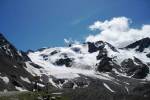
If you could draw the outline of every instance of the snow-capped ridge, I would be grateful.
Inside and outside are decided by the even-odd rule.
[[[147,48],[149,48],[150,50],[150,38],[149,37],[145,37],[147,38],[144,38],[133,43],[125,47],[126,49],[130,49],[137,48],[134,50],[141,52],[142,52]]]

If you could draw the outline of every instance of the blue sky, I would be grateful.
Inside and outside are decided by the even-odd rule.
[[[84,38],[90,34],[96,34],[88,29],[89,25],[93,24],[95,21],[99,20],[104,21],[102,20],[110,19],[114,17],[124,16],[130,18],[131,18],[134,23],[131,25],[134,27],[138,27],[144,24],[150,24],[150,0],[0,0],[0,32],[2,32],[8,39],[11,42],[19,49],[24,50],[32,49],[34,50],[43,47],[47,46],[50,47],[59,46],[63,46],[64,44],[64,38],[72,38],[73,40],[84,41]]]

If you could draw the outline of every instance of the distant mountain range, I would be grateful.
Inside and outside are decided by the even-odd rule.
[[[67,47],[44,48],[34,51],[30,50],[26,52],[20,51],[15,48],[1,33],[0,36],[0,91],[12,91],[16,90],[21,91],[27,90],[31,91],[33,88],[36,81],[36,77],[38,77],[38,85],[41,89],[44,88],[45,84],[48,83],[54,88],[59,89],[66,90],[70,89],[74,90],[83,89],[89,89],[91,92],[97,90],[98,93],[111,94],[118,94],[133,95],[142,97],[143,98],[138,100],[149,100],[150,96],[150,76],[149,72],[150,66],[150,38],[144,38],[133,43],[123,48],[117,48],[106,41],[89,42],[81,44],[71,44]],[[112,100],[129,100],[127,99],[121,99],[109,99]],[[92,100],[99,100],[96,98]]]

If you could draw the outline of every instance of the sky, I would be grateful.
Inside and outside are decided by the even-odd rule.
[[[144,25],[150,24],[150,0],[0,0],[0,32],[14,45],[20,50],[24,50],[25,51],[29,49],[35,50],[42,47],[47,47],[64,46],[64,39],[70,39],[75,40],[83,42],[86,41],[89,36],[97,36],[97,31],[104,31],[105,30],[98,30],[92,31],[89,27],[95,22],[99,22],[103,23],[107,20],[111,21],[115,18],[122,18],[122,16],[128,19],[132,19],[131,27],[135,29],[140,28]],[[102,27],[101,25],[97,29]],[[102,34],[101,32],[98,34]]]

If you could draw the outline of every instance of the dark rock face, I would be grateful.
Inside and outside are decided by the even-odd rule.
[[[32,62],[30,62],[30,65],[34,66],[35,68],[40,69],[42,67]]]
[[[99,60],[102,58],[107,57],[107,53],[108,53],[106,49],[102,49],[101,51],[100,49],[98,56],[96,57],[98,61]]]
[[[150,38],[148,37],[146,38],[144,38],[138,41],[134,42],[134,43],[129,45],[125,47],[126,49],[135,48],[138,46],[139,46],[136,50],[136,51],[143,52],[146,47],[147,49],[150,45]]]
[[[148,66],[142,63],[138,58],[134,58],[134,60],[133,60],[129,58],[129,59],[124,60],[121,64],[121,65],[124,70],[126,74],[127,72],[127,75],[132,76],[134,78],[136,78],[141,79],[146,77],[149,72],[149,70]]]
[[[145,97],[146,97],[150,96],[150,83],[143,83],[145,84],[141,84],[137,86],[134,88],[133,87],[133,92],[138,95],[145,95]]]
[[[88,52],[91,53],[95,52],[104,48],[105,45],[103,41],[98,41],[94,43],[90,42],[88,42],[88,48],[89,48]]]
[[[26,52],[22,51],[20,51],[22,56],[23,56],[23,60],[26,61],[30,61],[32,60],[28,57]]]
[[[5,37],[1,34],[0,35],[0,56],[3,57],[1,56],[5,57],[3,56],[7,57],[6,56],[11,59],[16,59],[16,61],[22,61],[23,59],[19,54],[19,52],[12,44],[7,41]]]
[[[97,65],[96,63],[97,69],[100,73],[101,72],[111,72],[113,67],[113,65],[112,58],[108,57],[108,51],[107,51],[105,47],[104,49],[105,45],[104,42],[100,41],[96,42],[97,44],[97,45],[99,52],[98,56],[96,57],[98,61],[99,59],[100,61]],[[112,50],[116,52],[117,51],[114,47],[107,43],[107,44]]]
[[[48,56],[50,55],[41,54],[40,56],[44,57],[43,58],[43,60],[46,60],[44,61],[48,60]]]
[[[72,82],[70,81],[64,84],[63,85],[64,90],[65,88],[69,88],[72,89],[73,88],[75,84]]]
[[[134,65],[135,65],[132,59],[128,58],[130,59],[125,59],[121,64],[122,67],[125,68],[125,71],[128,71],[128,69],[131,69],[135,67]]]
[[[55,82],[57,84],[63,84],[65,81],[65,79],[61,79],[53,78],[53,82]]]
[[[97,70],[100,72],[110,72],[111,71],[113,67],[112,63],[112,59],[108,57],[104,57],[104,59],[103,57],[97,66]]]
[[[150,58],[150,53],[149,53],[145,55],[148,56],[146,57]]]
[[[105,47],[105,43],[102,41],[97,41],[96,43],[95,41],[95,46],[100,50],[104,48]]]
[[[94,43],[88,42],[88,48],[89,48],[88,52],[91,53],[96,52],[98,50],[96,46],[95,47]]]
[[[118,52],[116,48],[110,44],[106,42],[100,41],[96,41],[98,42],[88,42],[88,49],[89,47],[88,52],[91,53],[98,51],[102,51],[106,45],[113,51],[116,52]]]
[[[133,74],[133,78],[141,79],[145,78],[148,74],[149,72],[149,68],[146,66],[144,66],[142,67],[137,70],[136,71],[134,75]]]
[[[69,89],[74,88],[83,88],[89,85],[89,83],[88,79],[87,79],[83,76],[70,80],[65,80],[67,81],[63,83],[63,87],[64,89],[67,88],[71,88]]]
[[[55,62],[56,65],[60,66],[65,65],[67,67],[71,67],[72,63],[72,62],[71,58],[63,58],[65,59],[60,59]]]
[[[85,78],[81,76],[81,77],[74,79],[74,83],[76,84],[78,88],[81,88],[89,85],[89,83],[88,79]]]
[[[31,52],[35,52],[34,51],[29,49],[29,50],[26,51],[27,54]]]
[[[58,53],[59,52],[61,51],[59,51],[55,50],[51,52],[50,55],[54,55]]]
[[[42,47],[44,48],[37,49],[36,51],[42,51],[46,49],[46,47]]]

